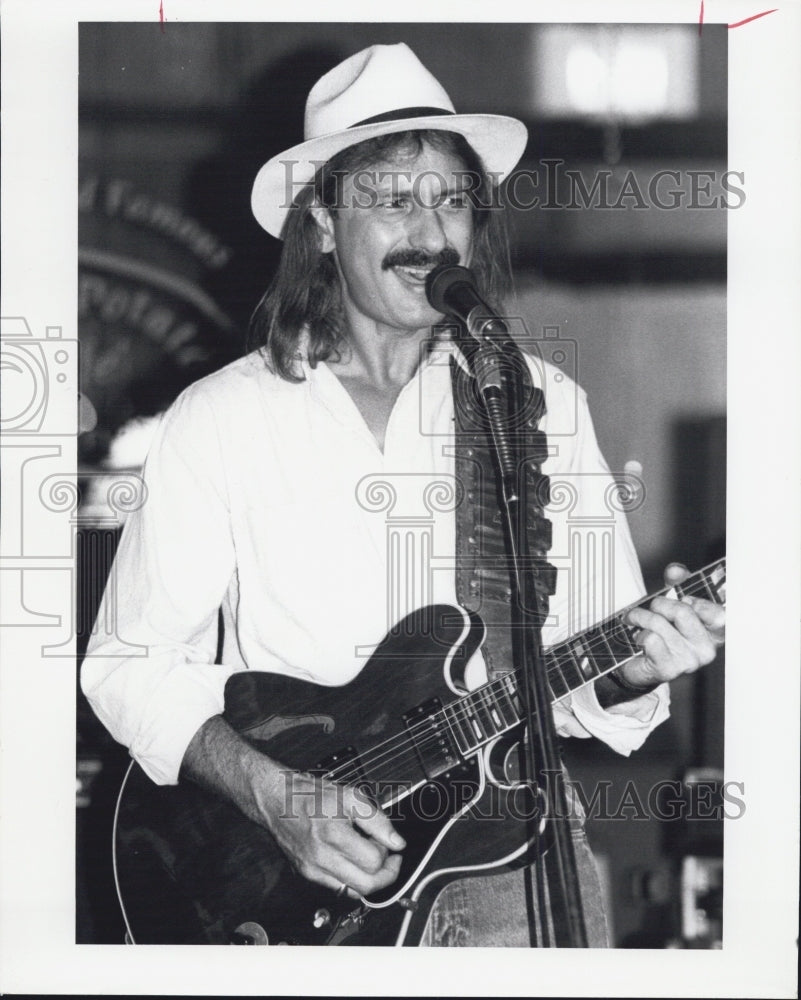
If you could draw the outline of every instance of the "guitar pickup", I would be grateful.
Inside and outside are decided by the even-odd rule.
[[[459,763],[461,759],[454,744],[451,730],[442,710],[442,704],[439,698],[432,698],[403,714],[402,718],[410,736],[421,766],[427,778],[432,779]]]

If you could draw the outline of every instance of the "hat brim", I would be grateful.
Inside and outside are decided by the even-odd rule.
[[[515,167],[524,151],[528,136],[526,127],[521,121],[507,116],[482,114],[470,115],[455,114],[405,118],[358,126],[305,141],[274,157],[261,167],[254,183],[251,199],[252,212],[259,223],[270,235],[280,238],[290,206],[302,187],[313,179],[317,169],[337,153],[358,143],[381,135],[410,130],[435,129],[459,133],[469,142],[494,180],[500,181]]]

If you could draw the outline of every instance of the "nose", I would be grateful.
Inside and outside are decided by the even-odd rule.
[[[414,247],[433,253],[442,250],[448,243],[443,221],[437,208],[432,206],[418,205],[414,214],[415,216],[409,238]]]

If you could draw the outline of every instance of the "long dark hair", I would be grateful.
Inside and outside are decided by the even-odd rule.
[[[511,270],[505,218],[498,196],[479,157],[461,134],[442,130],[413,130],[383,135],[352,146],[331,158],[294,200],[283,229],[283,250],[275,276],[251,318],[248,339],[249,349],[262,348],[269,366],[286,381],[302,381],[297,365],[299,340],[308,331],[308,359],[311,366],[338,355],[344,336],[340,284],[332,254],[321,252],[318,227],[310,210],[315,203],[324,206],[334,213],[343,176],[385,161],[402,150],[416,157],[425,144],[459,158],[473,183],[467,194],[473,206],[474,225],[471,267],[488,301],[499,304],[511,287]]]

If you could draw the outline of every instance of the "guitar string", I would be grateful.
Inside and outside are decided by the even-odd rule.
[[[621,629],[627,643],[631,634],[639,629],[635,626],[628,626],[621,620],[627,612],[638,607],[643,607],[656,597],[664,595],[674,588],[666,587],[637,603],[633,604],[596,624],[578,635],[544,651],[545,657],[556,661],[552,667],[546,665],[546,671],[549,682],[554,678],[561,678],[566,688],[565,695],[577,687],[569,683],[562,672],[562,667],[568,667],[573,671],[573,675],[580,678],[579,687],[614,668],[606,668],[593,677],[586,677],[577,665],[573,647],[579,642],[584,652],[589,651],[594,654],[600,650],[608,656],[610,651],[614,654],[610,640],[620,642]],[[705,584],[704,577],[708,570],[702,570],[680,585],[681,596],[708,596],[714,593],[713,589]],[[589,632],[600,633],[599,638],[587,640],[583,638]],[[722,564],[722,560],[708,567],[709,575]],[[621,649],[636,656],[641,650],[634,648]]]
[[[371,770],[389,756],[399,759],[403,754],[415,754],[416,750],[425,749],[426,741],[439,741],[439,735],[431,732],[431,716],[388,739],[374,747],[373,752],[386,747],[380,755],[374,752],[372,757],[359,758],[359,765],[365,770]],[[477,697],[502,682],[502,678],[487,684],[438,710],[433,716],[441,716],[451,731],[446,712],[449,708],[456,721],[468,723],[468,730],[472,734],[473,730],[469,724],[476,713],[474,704],[467,708],[461,708],[466,702],[474,703]],[[642,606],[657,596],[665,593],[674,588],[666,587],[637,604],[634,604],[592,627],[589,631],[598,631],[608,623],[621,624],[620,618],[633,608]],[[706,570],[702,570],[680,585],[683,595],[692,596],[706,592],[702,577]],[[349,773],[358,778],[358,771],[353,769],[354,761],[349,761],[327,773],[327,777],[341,776],[338,772]],[[608,655],[608,644],[602,638],[593,642],[586,642],[583,647],[592,651],[602,649]],[[611,667],[589,678],[577,672],[581,679],[580,684],[568,689],[573,690],[615,668]],[[468,750],[475,749],[499,735],[495,733],[489,736],[481,737],[475,747],[468,746]],[[545,654],[553,655],[553,651],[569,644],[569,640]],[[553,668],[547,668],[549,682],[554,673]],[[692,587],[698,583],[698,590],[693,592]],[[722,562],[711,567],[713,571]],[[390,749],[389,745],[395,742],[396,746]],[[512,728],[517,723],[513,723],[506,728]],[[456,750],[460,750],[457,740]]]
[[[371,770],[382,763],[391,765],[399,760],[405,755],[415,757],[417,752],[424,751],[431,745],[435,745],[441,741],[441,734],[431,729],[431,716],[402,733],[397,734],[375,748],[386,747],[382,754],[374,753],[372,757],[359,758],[359,765],[366,771]],[[440,715],[456,744],[456,751],[462,753],[457,734],[453,728],[452,721],[461,725],[465,721],[472,738],[473,731],[472,724],[477,714],[478,702],[484,694],[490,691],[496,695],[495,687],[509,699],[515,712],[517,711],[501,679],[490,683],[467,695],[460,701],[451,703],[438,711],[435,716]],[[329,777],[360,777],[354,761],[349,761],[329,773]],[[468,751],[473,750],[511,728],[521,720],[509,724],[504,722],[501,730],[480,736],[475,746],[470,746],[470,740],[465,740]],[[614,666],[597,674],[591,678],[586,678],[575,670],[581,679],[580,684],[568,690],[581,686],[611,670]],[[593,645],[607,652],[607,647],[602,639]],[[689,586],[684,586],[684,593],[694,597]],[[593,644],[588,642],[584,647],[592,650]],[[549,681],[555,672],[549,668]],[[389,744],[394,742],[396,746],[390,749]],[[467,702],[470,707],[461,708]],[[451,718],[448,717],[447,710],[450,710]],[[487,705],[481,706],[487,712]],[[383,759],[387,757],[391,758],[388,762]],[[463,738],[465,730],[460,730]],[[635,650],[629,650],[635,655]]]
[[[431,731],[431,716],[373,747],[371,757],[358,757],[358,766],[353,759],[326,773],[326,777],[337,781],[348,775],[354,778],[359,777],[358,767],[367,772],[382,764],[393,763],[405,754],[414,755],[429,744],[439,742],[441,735]],[[447,715],[448,709],[455,721],[460,724],[465,723],[472,736],[473,730],[471,724],[476,714],[476,703],[482,694],[497,687],[510,698],[501,678],[487,684],[438,710],[433,717],[440,716],[456,741],[456,750],[462,753]],[[665,594],[675,588],[666,587],[638,603],[633,604],[586,630],[600,633],[607,626],[626,629],[621,619],[632,608],[644,606],[656,597]],[[713,592],[712,588],[707,588],[703,577],[723,564],[722,560],[688,578],[680,587],[683,596],[696,596]],[[571,687],[563,677],[558,659],[554,667],[546,667],[547,678],[553,692],[552,677],[560,676],[569,692],[611,671],[614,666],[600,672],[592,677],[585,677],[576,665],[576,676],[581,678],[581,683]],[[598,639],[584,641],[581,648],[592,653],[602,650],[605,655],[609,655],[609,642],[601,634]],[[580,635],[544,652],[546,657],[554,657],[558,651],[581,639]],[[468,746],[468,750],[475,749],[499,735],[495,733],[480,738],[475,747]],[[516,721],[500,731],[507,731],[515,726]],[[637,655],[637,651],[632,650],[630,655]]]

